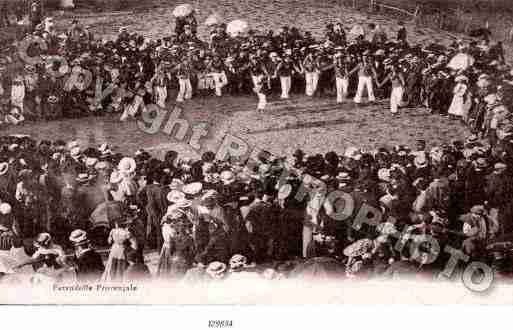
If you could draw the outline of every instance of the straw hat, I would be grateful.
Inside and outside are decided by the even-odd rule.
[[[76,157],[80,155],[81,151],[80,147],[76,146],[78,147],[73,147],[70,151],[70,156],[72,157]]]
[[[417,157],[415,157],[414,162],[415,167],[419,168],[423,168],[427,167],[428,163],[425,154],[422,153],[422,154],[417,155]]]
[[[242,255],[238,254],[236,254],[231,257],[229,262],[231,271],[232,270],[236,270],[244,267],[247,266],[248,261],[246,257]]]
[[[51,235],[48,233],[40,233],[37,237],[34,243],[35,246],[38,247],[44,247],[49,245],[52,239]]]
[[[350,181],[351,179],[351,177],[349,173],[345,172],[340,172],[336,177],[337,180],[342,181]]]
[[[125,157],[121,159],[118,165],[118,168],[120,172],[125,173],[131,173],[135,172],[136,168],[136,162],[133,158],[129,157]]]
[[[6,203],[1,203],[0,206],[0,214],[3,215],[7,215],[11,213],[12,212],[12,208],[10,204]]]
[[[494,170],[497,171],[502,171],[506,169],[507,169],[507,165],[503,163],[499,162],[494,165]]]
[[[200,182],[194,182],[183,186],[182,190],[185,194],[190,195],[196,195],[200,193],[203,187],[202,183]]]
[[[468,82],[468,78],[467,77],[463,75],[458,75],[460,76],[456,76],[455,81],[456,82]]]
[[[227,170],[222,172],[221,172],[220,176],[221,182],[222,180],[224,184],[230,184],[236,181],[236,177],[232,171]]]
[[[223,263],[218,261],[214,261],[209,264],[206,270],[206,272],[210,277],[215,278],[221,278],[224,274],[227,269],[227,265]]]
[[[93,157],[87,157],[85,161],[85,165],[88,167],[93,167],[98,163],[98,159]]]
[[[9,164],[7,162],[4,162],[0,163],[0,176],[4,175],[8,172],[9,168]]]
[[[167,195],[166,197],[169,202],[174,203],[178,203],[184,200],[185,200],[185,194],[182,192],[178,190],[171,190]]]
[[[88,244],[90,243],[89,239],[87,237],[87,232],[83,230],[79,229],[75,230],[70,234],[70,235],[69,239],[74,246],[78,246]]]

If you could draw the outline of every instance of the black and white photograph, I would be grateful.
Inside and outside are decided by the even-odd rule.
[[[0,305],[126,305],[411,304],[513,304],[513,11],[512,0],[125,0],[0,0]],[[208,321],[208,328],[232,328],[232,319]]]

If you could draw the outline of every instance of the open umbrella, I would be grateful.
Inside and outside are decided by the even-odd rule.
[[[222,23],[222,21],[221,17],[217,14],[214,13],[207,17],[207,18],[204,24],[207,26],[212,26],[217,25]]]
[[[193,7],[189,4],[182,4],[175,7],[175,8],[172,13],[174,17],[185,17],[189,15],[193,12]]]
[[[235,20],[227,24],[227,32],[230,36],[235,37],[245,33],[249,30],[249,25],[246,21],[242,20]]]
[[[95,210],[91,213],[90,220],[92,228],[104,227],[105,228],[111,228],[112,222],[123,217],[123,211],[122,204],[118,202],[112,201],[108,201],[98,205]]]
[[[365,33],[364,28],[360,25],[357,25],[353,26],[349,33],[355,37],[357,37],[361,35],[365,35]]]
[[[475,60],[471,55],[464,53],[459,53],[453,57],[450,61],[447,66],[448,67],[454,70],[465,70],[467,69],[474,64]]]
[[[289,277],[297,279],[326,279],[339,277],[343,277],[345,273],[345,269],[344,265],[335,259],[327,257],[316,257],[308,260],[296,266],[290,273]]]

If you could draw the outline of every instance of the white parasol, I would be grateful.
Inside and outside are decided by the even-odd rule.
[[[474,64],[475,60],[474,59],[471,55],[464,53],[459,53],[453,57],[448,64],[447,67],[452,69],[455,70],[465,70],[467,69]]]
[[[219,15],[214,13],[209,16],[208,17],[205,22],[204,24],[207,26],[212,26],[217,25],[221,23],[222,23],[222,19]]]
[[[365,33],[364,28],[360,25],[357,25],[353,26],[349,33],[350,34],[356,37],[361,35],[365,35]]]
[[[249,30],[249,25],[246,21],[240,20],[235,20],[227,24],[227,32],[230,36],[235,37],[245,33]]]
[[[193,12],[193,7],[189,4],[182,4],[175,7],[175,8],[172,13],[174,17],[185,17],[189,15]]]

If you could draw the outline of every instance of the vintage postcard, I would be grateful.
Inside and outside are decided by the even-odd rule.
[[[217,305],[222,304],[443,304],[447,303],[512,304],[513,246],[513,70],[512,66],[513,18],[509,0],[414,0],[196,0],[189,3],[149,0],[0,0],[0,304],[133,304]],[[229,327],[222,322],[211,327]]]

